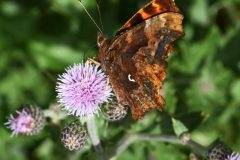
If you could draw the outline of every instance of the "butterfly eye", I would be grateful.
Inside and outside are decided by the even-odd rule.
[[[131,74],[128,74],[128,80],[132,82],[137,82],[135,80],[131,78]]]

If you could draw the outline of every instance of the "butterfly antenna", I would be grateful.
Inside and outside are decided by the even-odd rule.
[[[97,7],[98,11],[98,17],[99,15],[100,24],[103,31],[104,29],[102,21],[101,12],[99,5],[100,6],[99,4],[101,3],[99,3],[100,1],[101,0],[96,0]]]
[[[103,33],[101,29],[97,24],[94,19],[93,19],[91,15],[88,11],[83,4],[81,0],[78,0],[80,4],[83,8],[87,14],[90,18],[91,20],[95,25],[101,33]]]

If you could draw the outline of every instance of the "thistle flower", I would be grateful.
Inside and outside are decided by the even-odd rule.
[[[86,130],[78,123],[71,123],[63,128],[61,132],[61,140],[65,147],[71,151],[77,150],[83,148],[86,142],[87,136]]]
[[[99,67],[98,65],[90,64],[87,60],[87,62],[68,67],[66,70],[66,72],[59,76],[56,89],[58,94],[59,102],[69,113],[81,117],[86,116],[90,116],[98,112],[101,104],[109,101],[111,94],[111,88],[107,82],[107,77]]]
[[[20,111],[16,111],[16,115],[15,116],[11,115],[9,116],[8,120],[9,121],[4,124],[12,131],[12,136],[20,134],[25,135],[33,135],[38,133],[43,129],[45,122],[45,120],[43,112],[38,106],[34,105],[25,105]]]
[[[124,118],[127,114],[127,107],[125,107],[117,103],[112,103],[114,104],[109,103],[109,104],[104,105],[104,109],[103,110],[104,116],[107,120],[112,121],[118,121]]]
[[[208,150],[207,160],[229,160],[225,158],[229,157],[227,156],[230,155],[232,152],[232,150],[222,142],[218,140],[214,142],[211,146],[209,152]],[[230,160],[232,160],[231,158]]]
[[[240,154],[235,152],[231,153],[233,154],[228,155],[226,159],[224,160],[240,160]]]

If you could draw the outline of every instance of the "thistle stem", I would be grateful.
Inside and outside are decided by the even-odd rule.
[[[98,159],[100,160],[104,160],[104,151],[101,144],[98,134],[95,122],[94,116],[90,117],[89,117],[87,121],[87,128],[90,139],[95,149],[97,156]]]
[[[208,151],[207,147],[205,147],[196,142],[192,140],[190,140],[187,144],[188,147],[191,148],[191,149],[194,153],[203,157],[206,158],[205,156],[207,155],[207,151]]]
[[[150,141],[161,142],[165,142],[173,144],[178,144],[185,145],[180,139],[173,135],[158,135],[140,134],[136,133],[134,134],[129,134],[125,136],[121,139],[119,141],[115,146],[112,151],[108,154],[108,158],[106,159],[110,159],[118,155],[124,151],[127,147],[136,141]],[[206,150],[206,148],[205,148],[199,144],[191,140],[186,144],[194,153],[195,153],[201,156],[205,156]]]

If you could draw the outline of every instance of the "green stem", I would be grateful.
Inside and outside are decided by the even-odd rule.
[[[190,140],[186,145],[191,148],[191,149],[196,155],[200,155],[200,156],[205,158],[207,154],[208,148],[203,146],[196,142],[192,140]]]
[[[104,151],[101,144],[98,134],[95,122],[94,115],[93,117],[89,117],[89,119],[87,121],[87,128],[90,139],[95,149],[97,155],[97,159],[101,160],[105,160]]]
[[[114,157],[115,157],[121,153],[130,145],[136,141],[150,141],[161,142],[165,142],[173,144],[178,144],[185,145],[184,143],[179,140],[176,136],[172,135],[154,135],[144,134],[140,134],[134,133],[136,134],[129,134],[125,136],[121,139],[119,141],[115,146],[112,151],[108,153],[107,159],[111,159]],[[191,148],[192,151],[197,154],[201,156],[205,156],[206,150],[206,148],[205,148],[199,144],[191,140],[190,140],[186,145]]]

